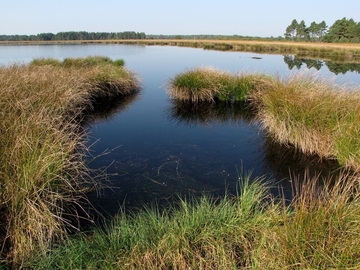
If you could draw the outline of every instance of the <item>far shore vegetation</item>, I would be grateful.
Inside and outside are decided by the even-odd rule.
[[[173,46],[197,48],[208,50],[233,51],[246,52],[253,52],[261,54],[271,54],[294,55],[300,58],[314,58],[333,61],[352,62],[360,63],[360,43],[330,43],[318,42],[288,41],[269,40],[245,39],[175,39],[111,39],[97,40],[62,40],[40,41],[0,41],[0,45],[9,45],[13,44],[22,45],[49,44],[96,44],[100,43],[109,44],[119,44],[156,46]]]

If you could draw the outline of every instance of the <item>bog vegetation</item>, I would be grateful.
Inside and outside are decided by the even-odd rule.
[[[83,132],[80,123],[87,113],[91,111],[98,100],[114,99],[129,94],[139,88],[139,83],[136,77],[123,67],[123,61],[114,61],[100,56],[83,59],[66,59],[61,62],[54,59],[38,59],[27,65],[16,64],[0,68],[1,95],[0,100],[0,157],[1,231],[1,260],[19,266],[37,251],[46,252],[53,243],[64,238],[73,218],[76,214],[71,207],[77,203],[85,190],[93,186],[83,157],[85,149]]]
[[[251,179],[249,174],[239,175],[238,195],[234,198],[228,195],[221,199],[205,197],[189,201],[181,200],[163,212],[156,209],[146,209],[132,215],[120,213],[110,224],[89,234],[80,234],[55,247],[45,256],[40,254],[27,264],[38,269],[357,269],[360,265],[360,245],[358,221],[360,217],[359,179],[344,173],[334,179],[335,185],[329,183],[325,184],[318,178],[292,179],[298,184],[294,186],[295,196],[288,206],[278,198],[269,197],[269,187],[263,183],[264,178]]]

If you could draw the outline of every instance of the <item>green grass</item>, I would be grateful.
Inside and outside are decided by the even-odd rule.
[[[186,71],[177,75],[169,81],[167,87],[169,95],[173,98],[182,101],[189,101],[196,103],[205,101],[208,102],[213,102],[217,99],[223,101],[233,100],[240,101],[244,101],[249,92],[258,84],[259,84],[264,77],[257,74],[243,74],[233,75],[229,73],[212,68],[208,67],[204,68],[198,68]]]
[[[269,187],[263,184],[264,178],[251,179],[249,175],[240,178],[237,197],[228,195],[221,199],[205,197],[188,201],[180,200],[178,204],[161,211],[156,208],[143,210],[133,215],[122,212],[103,230],[97,229],[93,232],[80,234],[68,239],[65,244],[55,247],[44,257],[42,253],[27,264],[36,269],[357,269],[360,265],[360,240],[358,236],[360,231],[359,187],[350,174],[342,173],[335,181],[335,185],[323,181],[331,179],[316,178],[294,179],[295,197],[287,207],[282,200],[269,196]]]
[[[135,75],[114,63],[63,67],[66,60],[62,62],[52,59],[34,60],[30,65],[13,65],[0,68],[1,95],[0,100],[0,157],[1,231],[1,260],[16,266],[20,265],[37,251],[45,252],[53,243],[66,237],[66,230],[70,225],[64,215],[77,215],[66,207],[72,202],[76,202],[82,195],[86,187],[91,186],[91,179],[82,155],[86,149],[84,145],[84,134],[78,121],[83,118],[85,113],[93,110],[95,102],[105,97],[114,99],[131,93],[140,87]],[[78,62],[92,61],[90,57]]]
[[[239,266],[249,265],[251,261],[251,252],[254,247],[256,236],[266,227],[272,223],[272,214],[279,212],[278,208],[265,202],[267,189],[259,180],[250,185],[249,178],[245,178],[239,190],[240,194],[237,198],[227,197],[221,200],[205,197],[192,201],[179,200],[178,204],[168,208],[162,212],[156,209],[146,209],[134,215],[119,214],[105,230],[96,230],[92,233],[80,235],[70,240],[65,244],[53,249],[46,257],[36,259],[37,263],[30,262],[30,265],[40,269],[181,269],[233,269]]]

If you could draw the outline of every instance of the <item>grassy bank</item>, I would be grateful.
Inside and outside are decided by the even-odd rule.
[[[0,232],[1,248],[1,260],[19,266],[37,251],[45,252],[54,243],[62,239],[71,225],[69,219],[76,219],[76,212],[68,207],[77,202],[87,188],[91,187],[91,180],[88,176],[88,171],[83,159],[83,154],[86,149],[84,145],[84,135],[79,123],[93,109],[98,100],[114,99],[129,94],[139,88],[139,83],[135,76],[124,68],[122,61],[112,61],[107,58],[93,57],[84,59],[66,59],[61,62],[54,59],[35,60],[28,65],[16,64],[0,68],[0,83],[1,87],[0,106],[0,160],[1,228]]]
[[[290,143],[305,153],[316,153],[321,157],[338,159],[339,163],[360,172],[360,153],[359,149],[360,137],[360,89],[348,89],[342,86],[335,85],[330,81],[318,77],[310,76],[303,74],[299,74],[288,78],[275,78],[268,80],[266,85],[256,91],[253,92],[251,97],[256,105],[258,112],[258,119],[266,130],[280,143]]]
[[[169,81],[168,88],[169,95],[174,99],[181,101],[189,101],[195,103],[204,102],[213,102],[217,100],[245,100],[249,105],[249,109],[255,110],[257,120],[268,133],[278,142],[282,144],[291,144],[305,153],[316,154],[323,158],[336,158],[344,166],[360,171],[360,152],[358,148],[360,141],[360,106],[360,89],[348,89],[343,86],[335,85],[330,81],[312,75],[298,74],[288,78],[272,77],[265,74],[247,74],[243,73],[234,75],[206,68],[197,69],[189,70],[179,74]]]
[[[222,199],[204,197],[195,201],[180,201],[162,213],[156,209],[147,209],[133,215],[120,214],[112,223],[102,230],[98,229],[89,234],[78,235],[67,240],[65,245],[55,247],[46,256],[40,255],[28,264],[37,269],[357,269],[360,265],[360,240],[358,236],[360,229],[358,222],[360,217],[358,180],[348,181],[350,176],[343,174],[335,179],[336,185],[325,184],[320,186],[321,182],[318,178],[304,179],[302,184],[294,185],[295,195],[293,200],[287,207],[277,198],[270,197],[268,187],[263,184],[263,178],[252,179],[248,176],[239,177],[239,193],[236,197],[227,196]]]
[[[301,57],[314,57],[328,60],[339,61],[360,61],[360,44],[349,43],[349,44],[340,43],[300,42],[278,41],[235,40],[211,40],[163,39],[145,39],[135,40],[101,40],[97,41],[92,40],[72,41],[48,41],[38,42],[34,41],[4,42],[0,42],[0,45],[17,44],[31,45],[32,44],[89,44],[93,43],[120,44],[145,45],[175,46],[199,48],[210,50],[235,51],[251,52],[271,54],[292,54]]]

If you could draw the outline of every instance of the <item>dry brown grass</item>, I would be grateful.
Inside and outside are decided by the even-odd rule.
[[[78,122],[82,117],[84,111],[91,111],[94,102],[99,96],[114,97],[127,94],[139,86],[138,82],[134,76],[123,68],[108,65],[89,67],[66,67],[50,64],[32,64],[27,66],[23,65],[12,65],[0,69],[0,89],[1,93],[0,102],[0,186],[1,202],[0,200],[2,260],[10,261],[15,265],[19,265],[36,251],[40,250],[45,252],[53,242],[64,238],[66,227],[70,225],[63,214],[70,202],[76,202],[90,179],[82,155],[85,150],[83,133]]]
[[[254,91],[251,98],[258,110],[257,120],[261,123],[263,128],[269,132],[277,142],[284,144],[290,143],[305,153],[313,154],[317,154],[321,157],[338,159],[341,164],[356,170],[360,169],[360,152],[357,147],[360,137],[360,131],[358,127],[360,124],[360,90],[356,89],[348,89],[344,86],[336,85],[329,81],[311,74],[301,73],[288,78],[275,78],[271,80],[267,80],[261,87]]]

